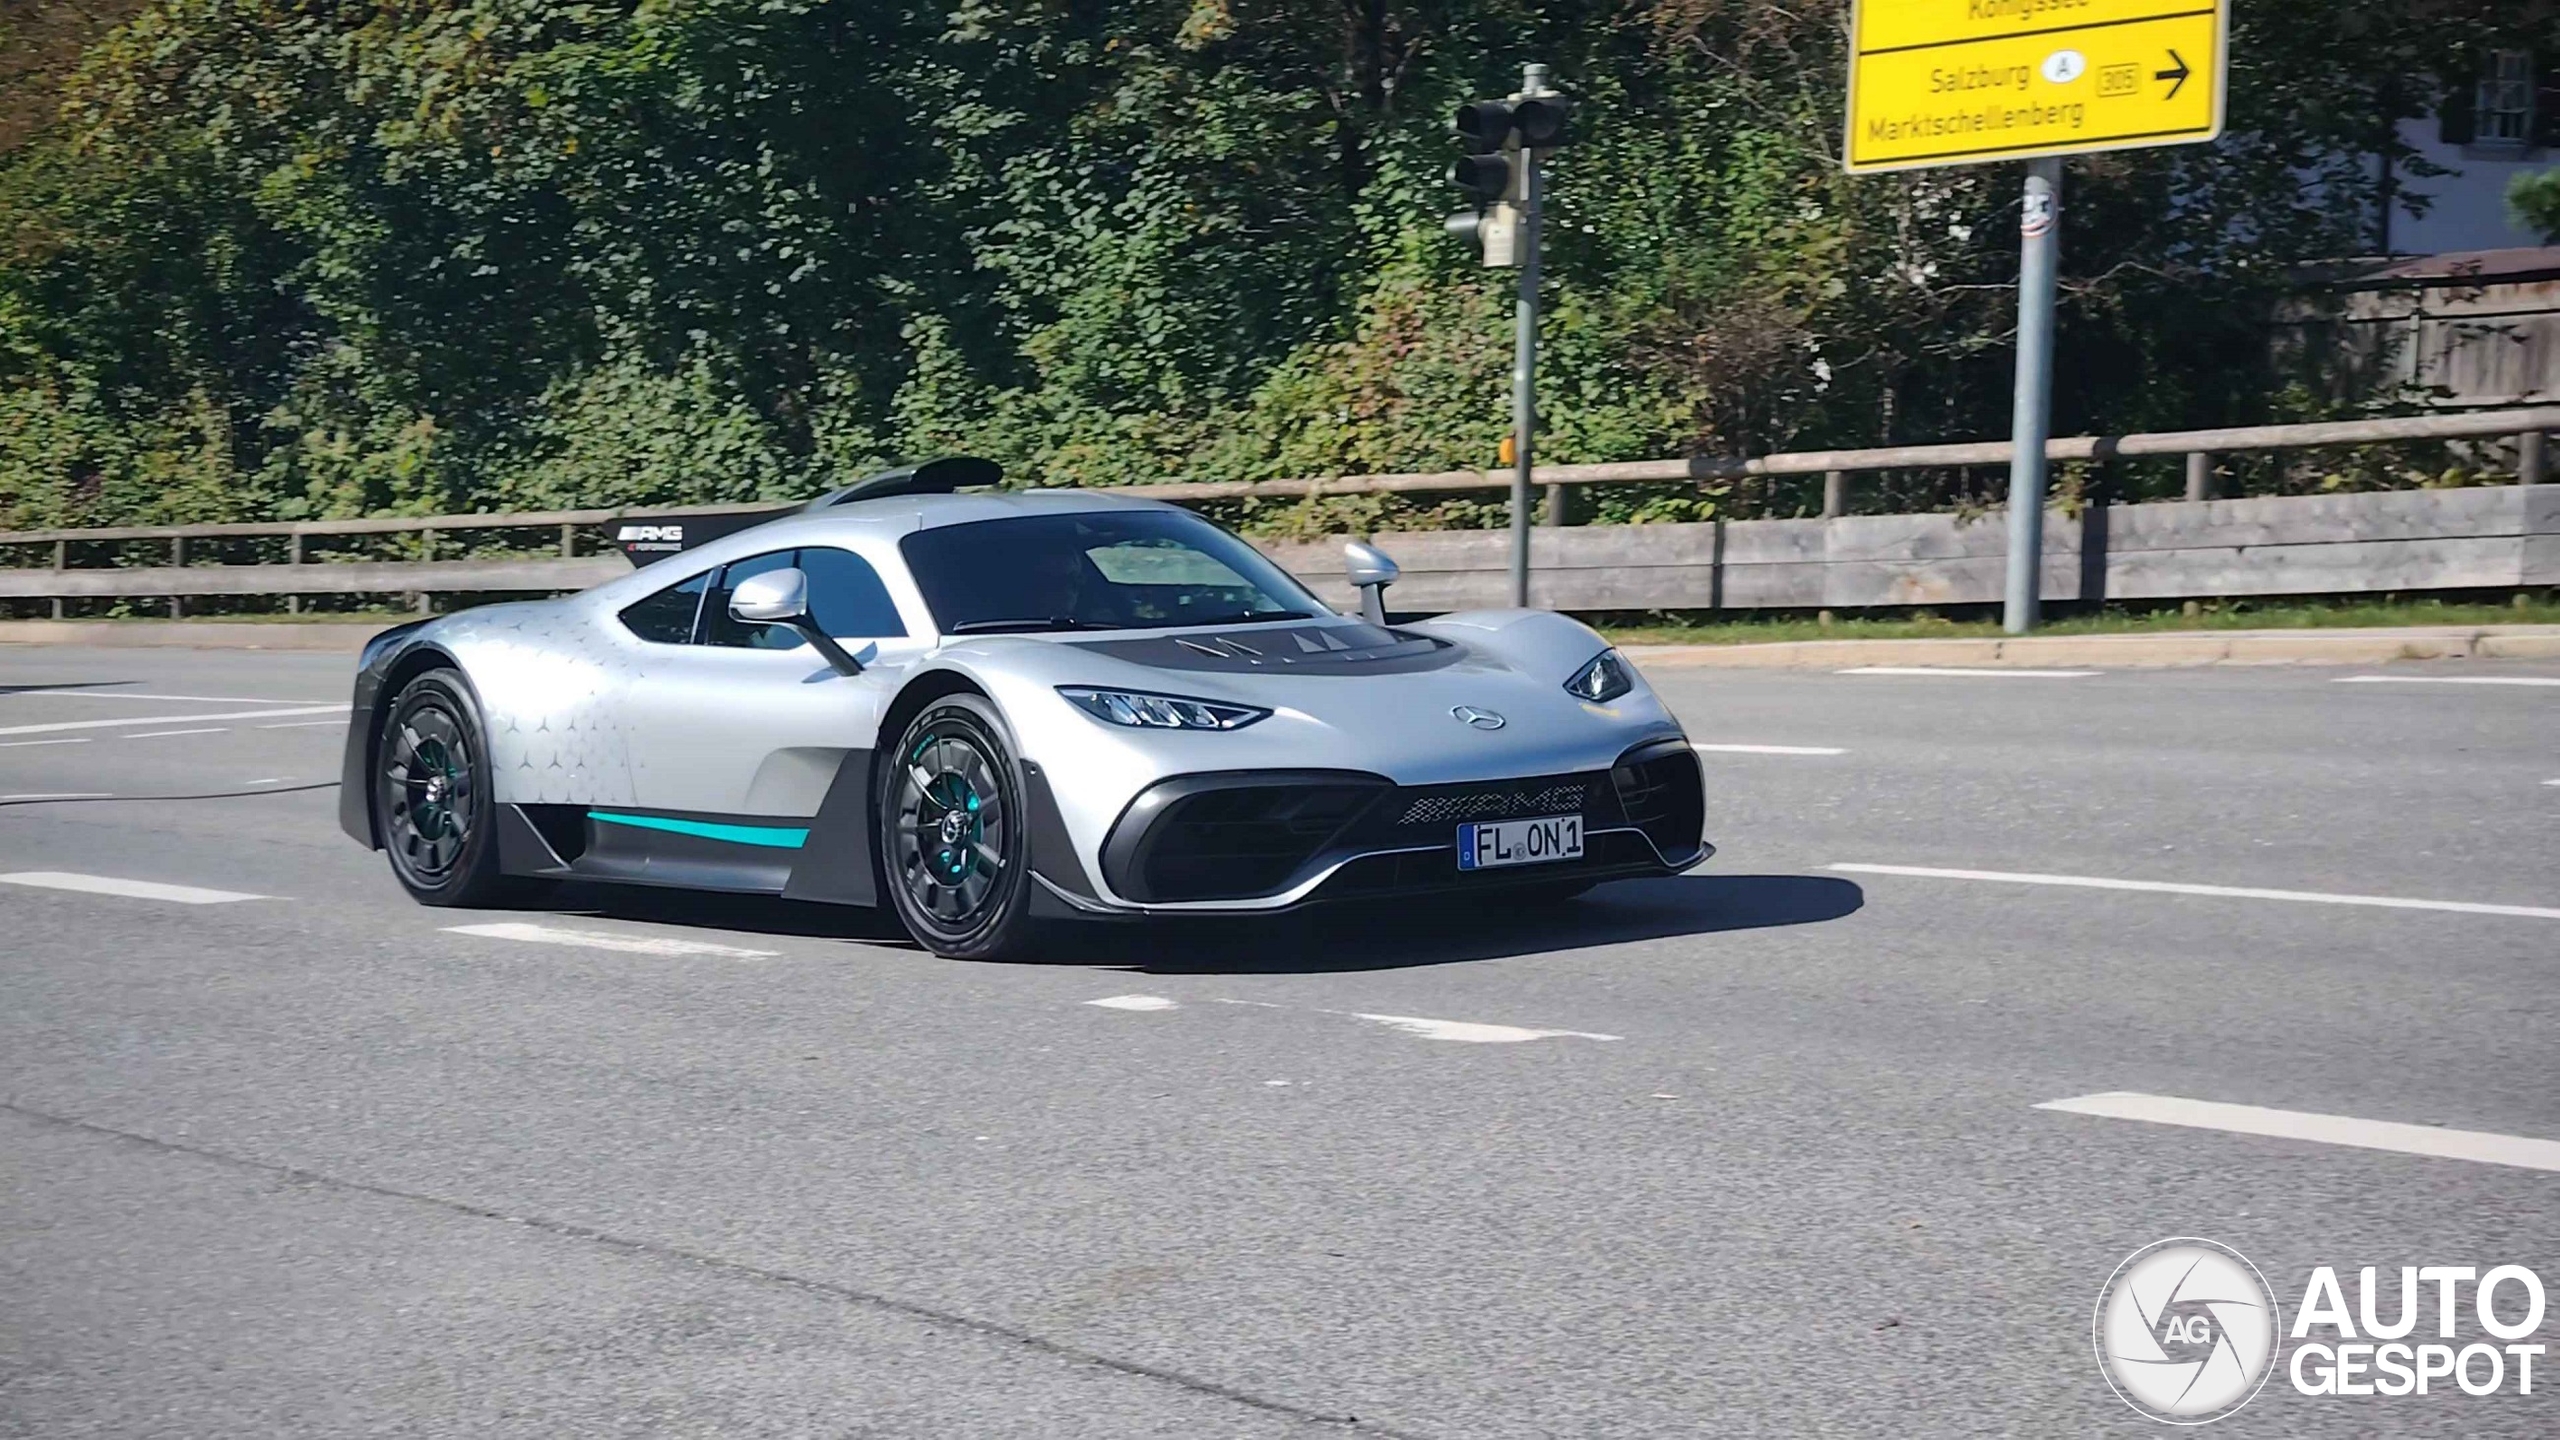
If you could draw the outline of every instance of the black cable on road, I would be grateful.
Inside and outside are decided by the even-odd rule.
[[[0,799],[0,806],[38,805],[114,802],[166,802],[239,798],[310,791],[337,787],[343,782],[333,780],[286,786],[275,786],[233,791],[180,795],[66,795]]]

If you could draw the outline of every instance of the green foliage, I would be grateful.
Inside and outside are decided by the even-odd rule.
[[[2518,175],[2510,184],[2506,198],[2511,209],[2522,222],[2537,231],[2547,243],[2560,243],[2560,169]]]
[[[1540,458],[1571,461],[1958,438],[2005,428],[2016,179],[2007,166],[1849,179],[1835,165],[1845,4],[1791,10],[1738,0],[760,0],[160,0],[90,45],[50,130],[0,159],[0,525],[655,503],[805,494],[897,455],[983,452],[1027,482],[1096,484],[1483,467],[1508,424],[1510,273],[1481,271],[1441,232],[1451,104],[1515,85],[1519,58],[1543,58],[1583,101],[1582,142],[1553,161]],[[2235,24],[2234,127],[2221,144],[2075,161],[2066,210],[2064,429],[2236,423],[2351,403],[2351,390],[2271,364],[2262,320],[2300,262],[2354,252],[2376,201],[2370,149],[2478,44],[2548,37],[2548,8],[2502,0],[2242,0]],[[1482,501],[1371,499],[1235,506],[1231,518],[1265,529],[1499,522]],[[1602,490],[1599,518],[1673,520],[1801,507],[1802,490],[1749,482],[1706,496]],[[1964,503],[1961,477],[1913,477],[1896,504]]]

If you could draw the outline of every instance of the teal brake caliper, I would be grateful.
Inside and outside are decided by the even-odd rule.
[[[413,823],[420,836],[430,840],[440,838],[448,821],[449,800],[438,800],[439,786],[423,784]],[[448,797],[454,780],[449,754],[440,741],[429,739],[419,746],[416,755],[418,765],[431,781],[440,779],[443,783],[442,790]]]
[[[978,815],[982,802],[967,781],[957,774],[937,776],[923,795],[948,814],[958,812],[969,815],[969,825],[964,835],[944,843],[936,857],[940,869],[947,880],[954,883],[966,877],[975,861],[975,845],[982,837],[983,825]],[[938,738],[928,735],[921,740],[910,756],[910,764],[919,763]],[[945,789],[958,792],[956,800],[944,797]],[[942,834],[937,826],[936,841],[943,841]]]

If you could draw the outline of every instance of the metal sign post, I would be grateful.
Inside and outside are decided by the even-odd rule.
[[[2029,161],[2022,196],[2018,331],[2013,394],[2012,456],[2007,520],[2008,550],[2003,624],[2007,634],[2025,634],[2039,622],[2042,525],[2046,482],[2049,412],[2063,163],[2058,156]]]
[[[1569,143],[1570,100],[1550,85],[1547,65],[1524,65],[1522,89],[1504,100],[1471,101],[1458,107],[1452,127],[1469,152],[1457,162],[1451,177],[1474,206],[1447,218],[1447,229],[1474,245],[1484,266],[1519,269],[1513,378],[1512,434],[1508,443],[1512,468],[1510,592],[1514,606],[1528,605],[1533,508],[1533,439],[1536,417],[1534,388],[1541,264],[1541,153]]]
[[[1534,380],[1538,338],[1538,293],[1541,271],[1541,177],[1536,150],[1520,151],[1520,264],[1515,316],[1515,360],[1513,374],[1513,472],[1510,503],[1511,514],[1510,600],[1513,606],[1526,608],[1529,603],[1530,549],[1532,533],[1533,449],[1536,409]],[[1546,67],[1529,65],[1523,93],[1533,95],[1545,91]]]
[[[2069,154],[2211,141],[2224,126],[2230,0],[2078,0],[2069,6],[1980,0],[1855,0],[1844,162],[1853,173],[2027,158],[2023,200],[2004,629],[2024,634],[2038,619],[2062,160]]]

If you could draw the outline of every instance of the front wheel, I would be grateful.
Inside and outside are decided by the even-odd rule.
[[[395,876],[417,901],[432,906],[486,906],[503,898],[511,884],[499,871],[488,749],[476,709],[458,671],[442,667],[417,676],[395,697],[374,748],[373,783],[378,831]]]
[[[909,724],[894,750],[885,754],[879,808],[881,853],[889,896],[901,921],[921,945],[944,957],[970,959],[1009,958],[1020,954],[1032,937],[1026,829],[1020,773],[993,706],[975,695],[956,694],[932,703]]]

